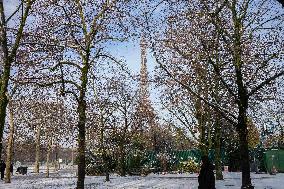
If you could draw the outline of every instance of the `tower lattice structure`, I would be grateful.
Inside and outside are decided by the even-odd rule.
[[[150,150],[155,150],[157,147],[157,137],[156,130],[158,126],[157,121],[157,116],[156,112],[155,112],[150,100],[149,83],[148,73],[147,68],[147,43],[143,36],[140,42],[141,54],[141,68],[140,73],[139,94],[139,102],[137,110],[137,125],[142,132],[147,135],[148,142],[149,142],[146,148]]]
[[[139,103],[138,110],[143,119],[148,119],[148,122],[152,122],[154,119],[156,115],[153,108],[151,104],[150,98],[149,87],[149,83],[147,67],[147,43],[143,36],[140,42],[141,54],[141,66],[140,75],[139,94]]]

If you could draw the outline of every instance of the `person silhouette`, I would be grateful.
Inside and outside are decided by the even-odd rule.
[[[0,165],[1,179],[2,181],[4,179],[4,175],[6,167],[6,165],[3,160],[1,160]]]
[[[209,160],[208,156],[202,156],[201,161],[202,159],[202,163],[200,172],[198,178],[198,182],[199,184],[198,189],[216,189],[215,186],[215,178],[213,170],[214,170],[214,167]]]

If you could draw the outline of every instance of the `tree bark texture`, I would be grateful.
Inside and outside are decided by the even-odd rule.
[[[83,99],[82,101],[79,101],[78,106],[79,119],[78,126],[79,133],[78,134],[78,174],[77,185],[77,189],[84,189],[85,170],[86,165],[85,164],[85,129],[86,117],[85,113],[86,109],[86,103]]]
[[[10,104],[9,106],[9,133],[7,149],[6,166],[6,172],[5,183],[11,183],[11,173],[10,171],[12,162],[12,158],[13,150],[12,152],[13,147],[14,133],[14,125],[13,121],[14,117],[13,114],[13,110]]]
[[[49,137],[48,142],[47,154],[46,159],[46,177],[49,177],[50,175],[50,161],[49,163],[50,159],[50,157],[52,142],[52,141]]]
[[[36,144],[36,153],[35,162],[34,171],[35,173],[39,173],[39,169],[40,153],[40,140],[41,130],[40,125],[41,124],[37,125],[36,138],[36,142],[35,140]]]
[[[216,176],[216,180],[223,180],[222,170],[221,153],[221,131],[220,122],[218,118],[216,116],[215,123],[216,124],[215,131],[215,162]]]
[[[126,176],[126,171],[125,158],[124,145],[122,142],[119,146],[120,155],[120,159],[119,163],[120,167],[120,175],[122,176]]]
[[[248,102],[249,101],[245,98],[241,98],[240,104],[239,107],[239,112],[237,129],[239,137],[240,145],[240,153],[242,161],[241,160],[242,178],[242,184],[241,189],[252,189],[254,188],[251,183],[250,168],[249,155],[248,142],[248,138],[247,120],[246,113]]]

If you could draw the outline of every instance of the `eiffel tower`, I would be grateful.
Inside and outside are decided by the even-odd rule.
[[[149,141],[150,142],[151,140],[151,144],[147,147],[153,150],[156,148],[156,143],[157,137],[155,133],[156,133],[157,123],[157,115],[150,101],[149,84],[147,66],[147,47],[148,45],[144,37],[142,37],[140,42],[141,54],[141,68],[140,73],[139,94],[139,102],[137,110],[138,119],[137,120],[137,125],[141,131],[145,134],[147,133]]]
[[[148,73],[147,68],[147,43],[144,37],[142,37],[140,42],[141,54],[141,66],[140,75],[139,94],[139,103],[138,110],[142,117],[146,119],[150,119],[150,117],[152,121],[152,119],[157,116],[156,115],[153,108],[151,104],[150,98],[149,87]]]

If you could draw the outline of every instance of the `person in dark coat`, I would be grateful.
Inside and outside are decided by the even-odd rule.
[[[1,176],[1,180],[5,179],[4,178],[5,171],[6,167],[6,165],[3,160],[1,160],[0,167]]]
[[[214,170],[214,166],[210,163],[208,156],[204,156],[201,158],[202,162],[201,169],[198,178],[198,182],[199,184],[198,189],[216,189],[215,186],[215,178],[213,170]]]

